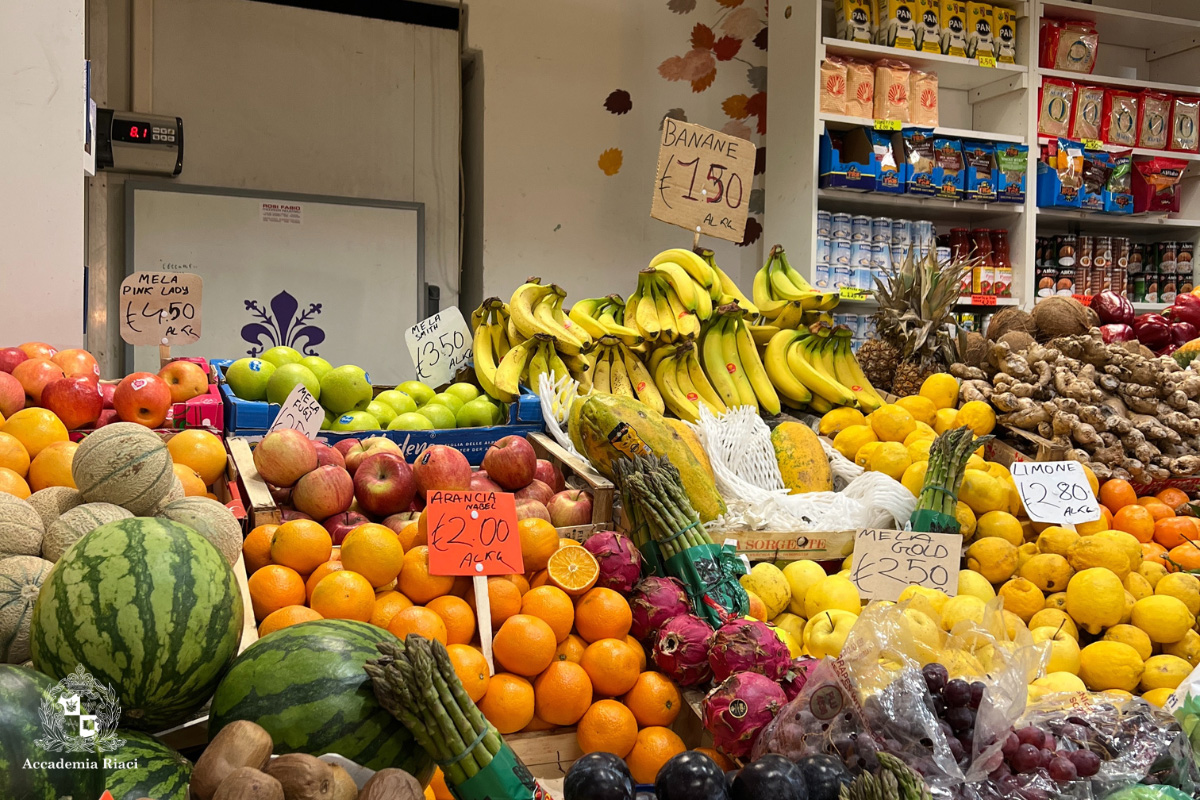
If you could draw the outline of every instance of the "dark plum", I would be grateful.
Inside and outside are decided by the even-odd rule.
[[[694,751],[685,751],[674,756],[661,767],[655,780],[655,790],[658,800],[727,800],[730,796],[724,773],[716,763],[705,754]]]
[[[634,800],[636,792],[635,784],[624,760],[610,753],[597,752],[582,756],[573,763],[563,785],[564,800]]]
[[[936,663],[932,663],[925,666],[922,670],[922,674],[930,693],[936,696],[942,693],[949,680],[949,674],[947,669],[944,665]]]
[[[951,708],[968,706],[971,698],[971,691],[970,686],[967,682],[960,679],[955,679],[948,682],[943,692],[946,702]]]

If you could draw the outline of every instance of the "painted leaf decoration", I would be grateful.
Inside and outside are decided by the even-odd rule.
[[[752,88],[759,92],[763,92],[767,91],[767,66],[754,66],[747,69],[747,79]]]
[[[741,5],[745,0],[717,0],[718,4],[724,7],[729,8],[735,8]]]
[[[747,95],[741,94],[737,94],[726,98],[722,103],[722,108],[725,114],[732,119],[740,120],[745,119],[748,115],[746,108],[746,103],[749,99]]]
[[[718,60],[723,61],[728,61],[738,54],[743,40],[729,36],[725,36],[715,42],[713,49]]]
[[[765,145],[757,148],[756,153],[756,158],[754,170],[754,175],[764,174],[766,169],[766,154],[767,150]]]
[[[666,111],[660,121],[659,130],[662,131],[665,120],[669,118],[685,122],[687,121],[687,116],[683,108],[671,108]]]
[[[743,247],[752,245],[759,239],[762,233],[762,226],[755,217],[748,217],[746,223],[743,241],[737,245]]]
[[[628,91],[618,89],[609,94],[604,103],[604,107],[611,113],[618,115],[622,115],[628,113],[632,107],[631,97]]]
[[[622,151],[618,148],[609,148],[602,153],[598,160],[598,166],[606,175],[611,176],[617,174],[621,168],[623,161],[623,156]]]
[[[765,191],[762,189],[753,189],[750,194],[748,209],[749,213],[764,213],[765,207]]]
[[[692,91],[695,93],[703,92],[712,85],[716,77],[717,73],[715,65],[708,74],[698,79],[691,82],[692,86]]]
[[[677,14],[687,14],[694,10],[696,6],[696,0],[668,0],[667,6],[670,11]]]
[[[752,130],[742,122],[737,120],[731,120],[724,125],[721,130],[728,135],[744,139],[749,140],[753,134]]]
[[[768,27],[763,27],[754,37],[753,42],[756,47],[764,51],[768,50]]]
[[[761,116],[766,114],[766,93],[761,91],[748,98],[746,105],[746,110],[748,115]]]
[[[709,50],[713,48],[715,40],[715,35],[709,26],[702,23],[697,23],[694,27],[691,33],[691,41],[692,47],[696,49]]]
[[[757,35],[763,25],[763,21],[759,19],[756,9],[749,7],[741,7],[731,12],[720,25],[721,29],[725,35],[740,39],[749,39]]]
[[[709,51],[697,49],[692,49],[683,58],[683,78],[694,82],[703,78],[716,70],[716,62],[713,54]]]
[[[669,81],[678,81],[684,79],[685,66],[683,58],[678,56],[672,56],[661,63],[658,68],[659,75]]]

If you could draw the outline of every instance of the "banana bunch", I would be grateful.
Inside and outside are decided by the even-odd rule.
[[[720,414],[729,409],[710,381],[698,358],[695,343],[689,340],[679,344],[660,345],[651,355],[650,366],[655,381],[668,409],[680,419],[690,422],[698,422],[700,405],[707,406],[713,414]]]
[[[752,315],[759,315],[759,309],[744,294],[721,268],[716,264],[714,251],[707,249],[702,249],[697,253],[703,261],[708,264],[719,284],[719,297],[717,293],[712,294],[714,304],[718,306],[735,303]]]
[[[556,350],[564,355],[579,356],[592,341],[592,336],[580,326],[571,321],[563,311],[563,302],[567,293],[555,284],[541,285],[539,278],[530,278],[513,293],[508,305],[509,320],[508,327],[510,342],[514,344],[530,339],[539,334],[550,335],[554,340]]]
[[[866,413],[872,412],[886,403],[866,379],[851,349],[850,343],[851,331],[843,326],[833,327],[824,321],[807,328],[796,330],[781,330],[768,341],[763,360],[770,380],[789,405],[808,408],[817,413],[825,413],[835,407],[856,406]]]
[[[626,305],[619,295],[614,294],[603,298],[592,298],[575,302],[568,313],[568,318],[589,334],[595,341],[607,335],[618,337],[627,347],[636,347],[644,341],[642,335],[636,330],[625,325],[625,315]]]
[[[497,296],[485,300],[472,314],[470,322],[473,333],[474,366],[477,378],[481,386],[488,395],[499,400],[503,399],[496,387],[495,381],[499,364],[512,347],[508,332],[509,318],[507,307]]]
[[[815,289],[788,263],[786,254],[781,246],[777,245],[771,249],[767,263],[756,273],[752,288],[753,300],[759,311],[765,318],[776,320],[792,302],[801,302],[802,311],[827,311],[836,307],[839,297],[838,292],[822,292]],[[784,328],[789,326],[779,325]]]
[[[594,350],[590,353],[595,362],[591,383],[591,391],[623,396],[640,401],[661,414],[665,409],[663,397],[646,366],[635,352],[617,335],[605,335],[598,339]]]
[[[586,354],[563,351],[559,337],[546,333],[534,333],[533,337],[522,336],[509,312],[509,306],[497,297],[486,299],[472,314],[474,365],[479,384],[489,396],[506,403],[514,402],[519,394],[519,385],[524,383],[536,391],[540,374],[550,373],[555,381],[568,374],[581,384],[580,391],[586,393],[590,385],[591,359]]]
[[[541,374],[550,374],[554,382],[571,373],[567,365],[557,351],[555,337],[540,333],[531,338],[512,346],[501,360],[494,373],[493,389],[497,392],[493,396],[505,403],[516,401],[522,384],[538,389]]]
[[[732,303],[719,307],[705,328],[699,344],[703,368],[717,394],[728,408],[749,404],[767,415],[777,415],[781,409],[780,399],[765,369],[744,312],[737,303]]]
[[[802,328],[806,329],[815,324],[822,323],[833,326],[833,315],[826,311],[803,310],[801,301],[791,301],[774,320],[759,316],[753,323],[747,322],[753,338],[760,351],[766,347],[772,337],[781,330],[796,330]]]

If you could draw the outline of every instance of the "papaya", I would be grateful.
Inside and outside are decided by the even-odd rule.
[[[715,476],[709,459],[697,434],[686,422],[674,418],[664,417],[664,421],[676,431],[695,458],[699,465],[715,484]]]
[[[784,485],[791,494],[833,490],[831,466],[817,435],[807,426],[794,422],[784,422],[774,428],[770,437]]]

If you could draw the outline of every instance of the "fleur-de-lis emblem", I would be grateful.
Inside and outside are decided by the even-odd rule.
[[[251,356],[257,356],[272,346],[286,346],[295,348],[307,356],[319,355],[315,348],[325,340],[325,332],[319,327],[305,323],[322,313],[322,304],[314,303],[297,316],[299,305],[295,298],[284,290],[271,299],[269,310],[262,308],[256,300],[244,300],[245,309],[262,321],[245,325],[241,331],[242,338],[253,346],[246,353]]]

